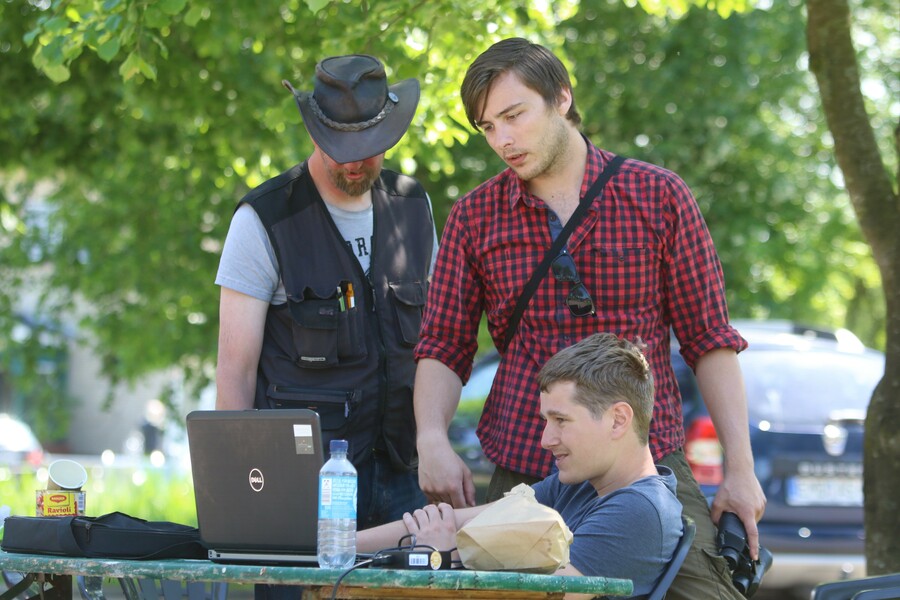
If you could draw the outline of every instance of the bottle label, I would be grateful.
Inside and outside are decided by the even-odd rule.
[[[319,487],[319,519],[356,519],[357,497],[357,478],[352,476],[326,476],[320,476]]]

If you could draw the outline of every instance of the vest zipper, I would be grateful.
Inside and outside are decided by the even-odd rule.
[[[371,289],[373,300],[374,324],[377,334],[377,341],[379,354],[378,373],[379,378],[377,423],[381,429],[381,433],[375,441],[373,452],[379,445],[379,439],[386,448],[384,432],[384,422],[389,384],[387,370],[388,358],[384,340],[383,323],[377,313],[376,305],[380,306],[380,303],[376,304],[376,287],[371,279],[374,266],[378,264],[376,255],[378,247],[378,212],[375,206],[375,194],[373,189],[373,218],[372,245],[369,275],[365,277]]]
[[[377,422],[382,431],[375,440],[373,448],[384,444],[384,437],[383,424],[386,407],[388,391],[388,376],[387,372],[388,358],[384,340],[383,324],[378,315],[381,304],[378,299],[376,287],[372,279],[372,273],[377,263],[376,256],[378,244],[378,207],[374,189],[372,195],[373,208],[372,213],[372,243],[369,274],[364,272],[358,260],[348,248],[347,251],[352,259],[352,263],[357,272],[362,274],[362,279],[368,287],[372,305],[371,311],[373,334],[377,337],[378,365],[377,369],[379,382],[377,396],[378,407],[377,414]],[[333,230],[340,240],[342,239],[333,219],[328,215]]]

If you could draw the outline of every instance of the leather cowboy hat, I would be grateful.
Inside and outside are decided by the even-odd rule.
[[[325,58],[317,64],[313,92],[299,92],[286,80],[282,82],[293,94],[309,134],[318,146],[337,163],[355,162],[378,155],[393,147],[404,135],[415,113],[420,93],[419,82],[410,78],[388,87],[384,66],[378,59],[367,55],[349,55]]]

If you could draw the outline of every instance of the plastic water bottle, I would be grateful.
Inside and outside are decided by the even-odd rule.
[[[356,555],[357,471],[347,457],[348,445],[347,440],[331,440],[330,445],[331,458],[320,469],[319,482],[317,557],[320,568],[347,569],[355,563]]]

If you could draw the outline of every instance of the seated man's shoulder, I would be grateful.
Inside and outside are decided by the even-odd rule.
[[[631,496],[628,502],[635,502],[634,495],[642,499],[645,512],[654,512],[658,515],[660,523],[670,526],[674,529],[680,531],[680,519],[682,511],[682,506],[676,495],[676,481],[673,473],[665,467],[661,467],[659,476],[645,477],[622,489],[621,493]]]
[[[674,478],[670,481],[664,477],[653,476],[643,478],[604,497],[594,506],[588,519],[614,536],[635,542],[639,540],[650,547],[661,549],[662,553],[670,556],[681,534],[681,524],[682,506],[675,495]]]

